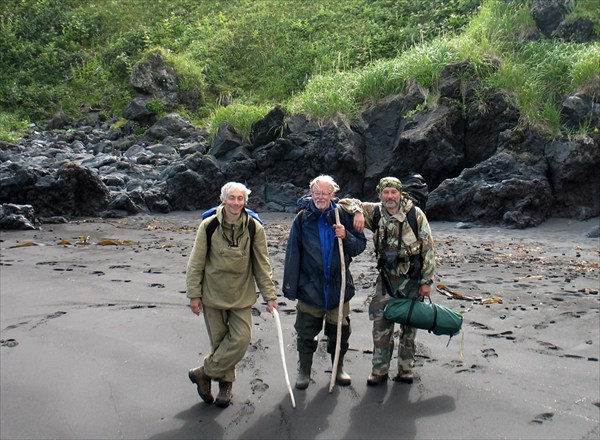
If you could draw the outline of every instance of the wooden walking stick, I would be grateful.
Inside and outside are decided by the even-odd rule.
[[[278,335],[281,358],[283,365],[284,372],[286,384],[291,398],[293,408],[296,407],[294,395],[291,386],[288,373],[287,368],[284,351],[283,337],[279,314],[276,308],[273,308],[273,314],[275,318],[277,330]]]
[[[332,369],[332,373],[330,382],[329,393],[332,392],[336,381],[337,371],[341,348],[342,320],[343,322],[343,308],[345,296],[346,280],[346,272],[345,259],[342,239],[338,238],[338,242],[341,268],[341,278],[340,299],[338,313],[337,332],[335,354]],[[339,209],[336,207],[335,212],[336,224],[339,225],[340,221]]]

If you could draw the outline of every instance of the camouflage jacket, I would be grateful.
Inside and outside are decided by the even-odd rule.
[[[407,220],[407,214],[413,206],[413,202],[408,197],[403,197],[400,211],[394,215],[390,215],[379,203],[365,202],[355,199],[341,199],[338,204],[348,212],[353,213],[357,211],[362,211],[365,218],[365,227],[373,232],[373,237],[376,253],[379,258],[386,258],[391,261],[390,255],[394,255],[394,263],[388,266],[390,275],[395,277],[406,278],[410,270],[410,256],[421,255],[421,266],[419,284],[433,284],[436,264],[435,257],[434,242],[428,220],[422,210],[415,206],[418,229],[417,238]],[[374,225],[375,211],[380,209],[381,215],[378,225]]]

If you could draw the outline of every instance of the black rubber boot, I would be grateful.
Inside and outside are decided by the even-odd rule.
[[[348,350],[349,346],[348,340],[351,333],[350,319],[348,316],[347,321],[348,325],[342,325],[341,332],[340,357],[339,358],[336,374],[336,381],[339,386],[349,386],[351,383],[351,376],[343,370],[344,358],[345,355]],[[326,323],[325,328],[325,333],[328,338],[328,344],[327,351],[330,353],[333,365],[335,357],[337,330],[337,325],[329,323]]]
[[[339,357],[336,375],[336,383],[341,386],[349,386],[351,383],[351,378],[349,374],[343,370],[344,358],[344,354],[340,353],[340,357]],[[332,353],[331,356],[332,362],[332,366],[335,358],[335,353]]]
[[[299,363],[298,376],[295,384],[295,388],[300,389],[306,389],[310,382],[312,363],[313,357],[313,353],[299,353]]]

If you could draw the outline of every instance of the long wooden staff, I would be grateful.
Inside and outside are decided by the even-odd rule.
[[[338,241],[341,269],[341,281],[340,298],[338,314],[337,331],[336,343],[334,360],[332,368],[332,373],[330,382],[329,393],[331,393],[335,385],[340,354],[341,349],[341,345],[343,313],[343,308],[345,296],[346,280],[346,274],[345,259],[342,239],[338,237]],[[335,212],[336,224],[339,225],[340,221],[339,209],[336,207]]]
[[[276,308],[273,308],[273,314],[275,318],[277,330],[278,335],[281,358],[283,365],[284,372],[286,384],[292,401],[293,408],[296,407],[294,395],[291,386],[287,369],[285,357],[282,330],[279,314]]]

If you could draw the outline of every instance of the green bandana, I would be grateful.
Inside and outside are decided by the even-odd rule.
[[[391,187],[395,188],[399,191],[402,192],[403,186],[402,188],[402,184],[400,180],[394,177],[383,177],[379,182],[376,188],[377,194],[381,193],[384,188]]]

